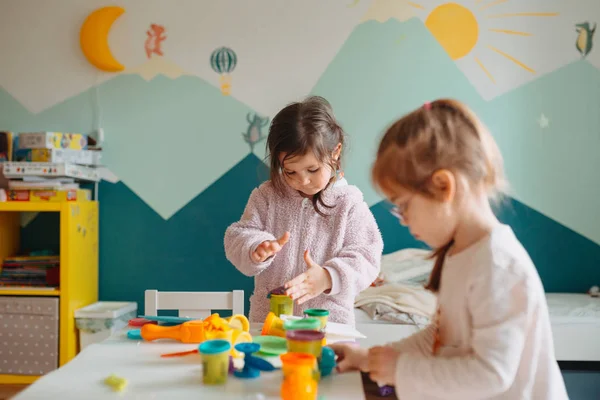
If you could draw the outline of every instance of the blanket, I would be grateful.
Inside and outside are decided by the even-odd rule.
[[[435,311],[436,303],[436,296],[432,293],[419,286],[408,284],[388,284],[380,286],[367,288],[358,295],[354,304],[356,308],[360,308],[369,314],[373,320],[383,320],[395,323],[416,325],[422,327],[428,324]]]

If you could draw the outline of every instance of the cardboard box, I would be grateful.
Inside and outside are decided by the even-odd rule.
[[[101,165],[101,158],[102,154],[100,151],[84,150],[60,149],[18,149],[13,157],[13,161],[20,162],[38,162],[61,163],[69,163],[81,165]]]
[[[0,374],[23,375],[43,375],[58,368],[58,355],[59,303],[58,298],[48,297],[0,296],[0,319],[3,323],[1,331],[5,340],[0,340],[0,349],[1,359],[8,362],[0,362]]]
[[[88,136],[83,134],[75,133],[49,132],[37,132],[33,133],[19,133],[18,137],[19,149],[36,149],[40,148],[51,149],[67,149],[80,150],[88,148]]]
[[[24,162],[4,162],[3,165],[3,172],[5,177],[10,178],[22,178],[26,176],[45,177],[66,177],[97,182],[100,179],[98,171],[94,168],[67,163],[46,163]]]
[[[14,141],[14,134],[11,132],[0,132],[0,162],[12,161],[13,154],[14,148],[13,149]]]
[[[7,195],[9,201],[19,201],[42,202],[54,202],[77,201],[91,201],[91,191],[86,189],[73,189],[63,190],[41,189],[36,189],[32,190],[8,190]]]

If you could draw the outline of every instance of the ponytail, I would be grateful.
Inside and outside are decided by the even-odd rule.
[[[430,258],[435,259],[435,261],[429,281],[424,288],[434,293],[438,293],[440,287],[441,275],[446,256],[448,252],[455,242],[453,238],[449,243],[440,248],[436,249]]]

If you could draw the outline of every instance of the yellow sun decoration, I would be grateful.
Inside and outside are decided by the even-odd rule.
[[[455,3],[444,3],[431,10],[425,20],[425,26],[444,49],[452,60],[458,60],[469,55],[476,45],[479,39],[480,24],[475,14],[483,15],[486,19],[497,19],[525,17],[556,17],[559,13],[549,12],[530,12],[495,14],[493,8],[503,3],[507,3],[510,0],[494,0],[490,1],[480,0],[472,0],[474,12],[465,6]],[[491,45],[486,45],[488,49],[500,55],[521,68],[531,73],[535,73],[535,70],[513,56]],[[499,28],[488,28],[492,32],[507,35],[532,36],[532,33]],[[496,83],[494,77],[478,57],[473,56],[474,60],[487,76],[492,83]],[[409,1],[409,5],[420,10],[426,10],[425,7],[415,2]]]

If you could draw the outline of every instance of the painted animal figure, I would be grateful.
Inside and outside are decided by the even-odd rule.
[[[262,118],[256,114],[251,118],[251,113],[247,113],[247,120],[249,124],[247,131],[242,133],[244,139],[249,145],[252,153],[255,145],[266,137],[261,130],[267,125],[269,121],[269,117]]]
[[[594,23],[594,27],[592,29],[589,22],[585,22],[576,25],[576,30],[578,34],[576,41],[576,46],[577,50],[581,53],[582,57],[586,57],[591,51],[593,46],[593,37],[595,33],[596,27],[596,23]]]

